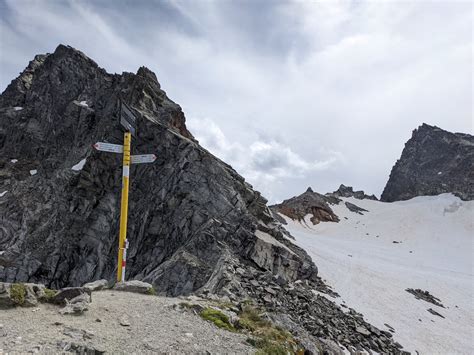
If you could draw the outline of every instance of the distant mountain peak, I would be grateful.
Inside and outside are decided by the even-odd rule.
[[[474,200],[474,136],[463,133],[454,133],[424,123],[412,132],[412,136],[406,143],[400,158],[393,167],[388,181],[380,199],[388,202],[400,200],[406,200],[417,196],[428,195],[436,195],[449,192],[454,194],[464,200]]]
[[[359,199],[365,199],[378,200],[375,195],[367,195],[363,190],[355,191],[354,192],[353,187],[344,185],[345,184],[341,184],[337,190],[331,193],[327,193],[326,195],[328,196],[343,197],[353,197]]]

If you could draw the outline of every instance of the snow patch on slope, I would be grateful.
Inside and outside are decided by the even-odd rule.
[[[87,103],[88,102],[84,100],[79,102],[80,101],[74,100],[73,103],[80,107],[84,107],[87,108],[89,107]]]
[[[75,171],[79,171],[82,170],[87,160],[87,158],[85,158],[83,159],[71,168],[71,169]]]
[[[474,201],[462,201],[449,193],[436,196],[426,196],[393,203],[346,198],[338,205],[333,206],[333,210],[342,220],[338,223],[321,223],[317,225],[296,222],[282,215],[288,223],[286,227],[295,238],[297,243],[309,253],[318,267],[320,276],[339,293],[347,306],[352,307],[363,314],[367,320],[379,328],[387,330],[386,323],[395,328],[394,338],[404,346],[404,350],[413,352],[417,350],[422,354],[474,353],[472,331],[474,322],[473,291],[473,281]],[[405,288],[421,288],[440,298],[446,309],[416,299]],[[370,211],[361,216],[351,212],[343,205],[346,200]],[[426,312],[429,307],[444,315],[445,320]]]

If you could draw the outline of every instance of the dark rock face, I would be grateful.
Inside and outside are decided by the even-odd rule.
[[[283,214],[292,219],[300,221],[308,214],[312,214],[311,221],[315,225],[321,222],[331,221],[332,222],[338,222],[339,220],[338,216],[333,212],[329,205],[330,204],[336,204],[340,202],[339,198],[332,196],[326,196],[315,192],[309,187],[306,192],[300,195],[284,201],[282,203],[270,206],[273,212]]]
[[[474,200],[474,136],[461,133],[453,133],[423,123],[418,129],[414,130],[412,136],[405,145],[401,156],[392,169],[389,179],[380,200],[388,202],[404,200],[423,195],[435,195],[450,192],[464,200]]]
[[[346,201],[345,204],[346,207],[352,212],[363,215],[363,212],[367,212],[369,211],[356,205]]]
[[[137,116],[138,134],[132,140],[132,154],[155,153],[158,157],[155,163],[132,166],[130,204],[129,208],[127,277],[151,282],[159,293],[170,295],[186,294],[204,288],[214,291],[223,290],[229,281],[223,274],[226,264],[239,264],[270,272],[286,280],[317,278],[317,269],[305,252],[288,241],[266,206],[266,200],[230,167],[199,146],[186,127],[184,114],[179,106],[168,98],[152,72],[142,66],[137,73],[109,74],[82,53],[70,47],[60,45],[53,54],[36,56],[22,74],[10,84],[0,98],[0,192],[7,191],[0,199],[1,226],[0,231],[0,280],[8,282],[39,282],[54,288],[77,286],[99,278],[115,279],[121,183],[121,155],[95,151],[91,145],[98,141],[122,144],[123,133],[118,121],[118,102],[119,96],[131,107]],[[82,171],[70,169],[86,158]]]
[[[427,291],[426,291],[419,289],[415,289],[407,288],[406,291],[414,295],[416,299],[420,299],[426,302],[428,302],[443,308],[445,308],[440,299],[434,296]]]
[[[352,187],[341,184],[339,188],[335,191],[331,193],[327,193],[326,195],[338,197],[353,197],[359,199],[365,199],[378,200],[376,196],[374,195],[369,195],[365,194],[365,192],[361,190],[359,191],[354,191]]]

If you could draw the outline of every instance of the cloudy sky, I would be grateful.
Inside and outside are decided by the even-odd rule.
[[[193,1],[137,0],[53,1],[0,0],[0,91],[22,71],[35,54],[52,52],[60,42],[83,51],[109,72],[136,71],[142,64],[154,71],[168,96],[183,107],[190,130],[206,148],[230,164],[273,203],[298,194],[310,186],[321,192],[333,191],[341,182],[380,196],[390,172],[412,130],[424,122],[452,131],[473,132],[472,110],[473,52],[472,38],[473,2],[439,1],[324,1]]]

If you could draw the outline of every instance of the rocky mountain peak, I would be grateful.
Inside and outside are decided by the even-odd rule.
[[[136,75],[140,77],[142,77],[146,80],[152,81],[157,83],[157,84],[160,89],[160,85],[157,78],[156,74],[146,67],[145,66],[141,66],[138,70]]]
[[[424,124],[413,131],[412,136],[406,143],[401,156],[392,169],[389,179],[380,199],[387,202],[410,199],[417,196],[428,195],[435,195],[450,192],[464,200],[474,200],[474,136],[462,133],[452,133],[435,126]]]
[[[298,196],[286,200],[279,204],[269,206],[275,215],[282,214],[294,220],[300,221],[304,220],[305,216],[309,214],[312,215],[311,222],[315,225],[321,222],[329,221],[332,222],[337,222],[340,220],[330,207],[330,204],[336,204],[340,201],[337,197],[329,196],[325,196],[313,191],[310,186],[305,192]],[[284,223],[284,219],[280,221]]]
[[[330,193],[325,194],[328,196],[343,197],[353,197],[359,199],[366,199],[377,200],[376,196],[374,195],[367,195],[363,190],[355,191],[354,192],[353,187],[349,186],[345,186],[344,184],[341,184],[337,191]]]

